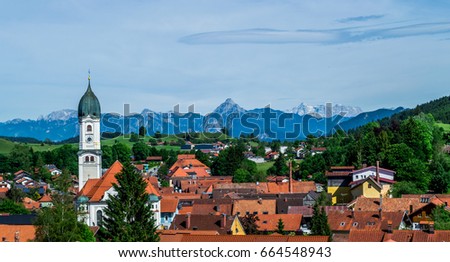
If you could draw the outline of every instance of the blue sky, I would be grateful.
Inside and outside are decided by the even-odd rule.
[[[410,107],[449,94],[450,74],[450,1],[314,1],[246,0],[122,1],[0,1],[0,86],[1,90],[0,121],[16,118],[34,118],[61,109],[75,109],[87,85],[87,70],[91,69],[92,87],[99,98],[104,112],[122,112],[124,103],[130,104],[132,111],[139,112],[146,108],[158,111],[169,111],[178,103],[182,112],[193,103],[197,112],[208,113],[229,97],[245,108],[250,109],[270,104],[277,109],[289,109],[303,102],[310,104],[322,104],[328,102],[359,106],[365,110],[401,106]]]

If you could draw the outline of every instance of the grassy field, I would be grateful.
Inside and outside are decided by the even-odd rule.
[[[438,126],[443,128],[444,130],[444,132],[449,133],[450,131],[450,124],[438,123],[435,124],[438,125]]]
[[[274,163],[273,161],[271,162],[257,163],[257,170],[266,173],[268,169],[272,167]]]
[[[18,143],[10,141],[4,139],[0,139],[0,154],[7,155],[11,152],[15,144],[20,144],[29,146],[35,151],[40,151],[38,152],[53,150],[62,146],[62,145],[37,144],[27,143]],[[116,138],[110,139],[105,139],[101,141],[101,145],[106,145],[113,146],[116,142],[120,142],[125,144],[131,148],[134,143],[129,141],[129,139],[122,136]],[[161,145],[154,147],[158,149],[162,149],[180,151],[180,146]],[[166,137],[161,139],[164,141],[169,142],[171,141],[175,141],[178,139],[175,137]],[[149,137],[144,139],[148,143]],[[78,147],[78,144],[74,143],[73,146]]]
[[[12,149],[14,147],[14,143],[10,141],[4,139],[0,139],[0,154],[9,154],[9,153]]]

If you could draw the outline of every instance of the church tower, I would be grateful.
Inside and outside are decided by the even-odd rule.
[[[100,126],[101,109],[99,101],[91,89],[90,80],[90,75],[88,78],[88,86],[87,90],[79,102],[78,111],[79,127],[80,131],[79,135],[80,139],[79,144],[78,160],[79,168],[79,190],[81,191],[88,179],[100,178],[102,175],[102,156],[100,140],[101,139]]]

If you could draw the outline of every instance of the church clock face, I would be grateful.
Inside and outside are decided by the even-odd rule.
[[[86,137],[86,143],[91,144],[93,143],[93,136],[89,135],[87,136]]]

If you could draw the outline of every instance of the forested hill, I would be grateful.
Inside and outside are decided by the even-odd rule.
[[[391,117],[391,119],[398,120],[402,120],[406,119],[411,116],[415,116],[421,113],[432,114],[435,120],[443,123],[450,124],[450,96],[446,96],[417,106],[413,109],[408,109],[396,114]]]

